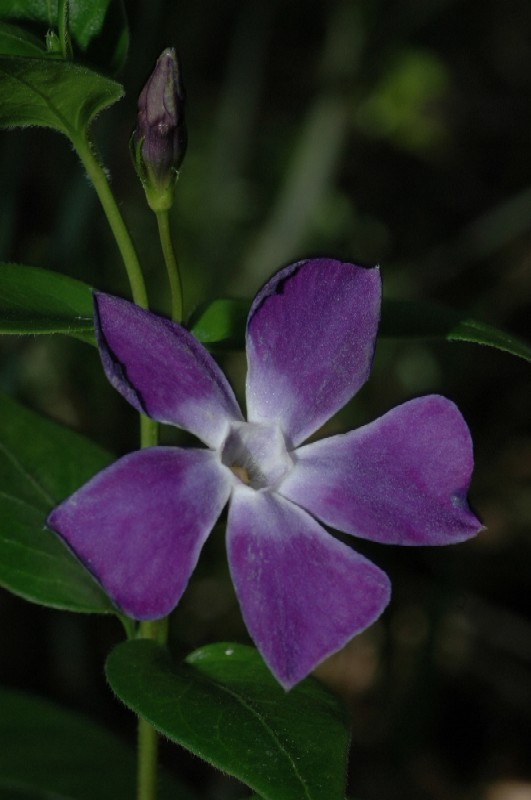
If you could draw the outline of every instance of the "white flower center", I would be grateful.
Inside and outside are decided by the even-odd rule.
[[[224,465],[230,468],[241,481],[255,489],[276,488],[292,468],[293,461],[287,450],[284,436],[278,426],[255,423],[240,422],[231,424],[228,434],[220,449],[221,460]]]

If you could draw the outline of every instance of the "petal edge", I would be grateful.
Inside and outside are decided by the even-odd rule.
[[[155,447],[129,454],[99,473],[51,512],[45,524],[57,533],[102,586],[120,610],[134,619],[154,619],[165,616],[176,606],[196,565],[200,551],[230,494],[231,482],[228,472],[219,463],[215,455],[208,450]]]
[[[405,545],[441,545],[462,542],[477,533],[483,526],[469,509],[466,498],[473,467],[472,441],[467,425],[454,403],[437,394],[411,400],[398,406],[362,428],[308,444],[295,451],[295,467],[278,489],[281,494],[304,508],[323,522],[344,532],[382,543]]]
[[[331,259],[315,259],[298,262],[279,271],[257,295],[250,310],[247,327],[247,347],[248,371],[246,392],[249,421],[278,423],[293,446],[297,446],[343,406],[359,389],[368,377],[372,363],[380,313],[381,282],[378,268],[369,269]]]
[[[108,379],[133,407],[160,422],[178,426],[193,433],[210,447],[219,447],[228,422],[242,420],[242,415],[231,388],[221,369],[202,345],[183,327],[120,298],[101,293],[94,293],[94,310],[96,334],[103,366]]]
[[[325,658],[340,649],[350,639],[377,619],[389,601],[391,584],[385,573],[369,561],[325,532],[315,520],[301,509],[277,495],[239,487],[234,493],[230,504],[227,537],[228,558],[233,581],[247,628],[267,664],[281,685],[287,690],[304,678]]]

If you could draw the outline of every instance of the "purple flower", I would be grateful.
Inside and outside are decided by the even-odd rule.
[[[109,594],[119,609],[138,620],[166,616],[179,603],[203,544],[228,500],[227,547],[231,574],[247,628],[273,674],[288,689],[377,618],[389,601],[390,583],[383,571],[326,532],[320,522],[350,534],[386,544],[441,545],[467,540],[482,528],[465,501],[474,461],[469,431],[455,404],[436,394],[407,402],[360,429],[301,445],[347,402],[369,377],[380,311],[381,288],[379,271],[325,259],[301,261],[278,272],[255,297],[247,321],[247,422],[225,377],[209,353],[183,327],[105,293],[95,295],[95,322],[103,365],[110,382],[136,409],[161,422],[176,425],[196,435],[207,448],[153,447],[125,456],[88,482],[50,514],[47,524],[59,534]]]

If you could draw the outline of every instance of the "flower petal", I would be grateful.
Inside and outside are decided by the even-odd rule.
[[[387,576],[373,564],[325,532],[318,523],[301,509],[273,493],[238,487],[234,492],[229,511],[227,544],[230,569],[244,619],[249,632],[269,667],[279,682],[288,689],[303,678],[323,659],[339,649],[351,638],[372,623],[380,614],[389,600],[390,586]]]
[[[250,310],[247,328],[247,355],[248,359],[247,404],[249,421],[278,423],[294,447],[317,429],[352,397],[366,380],[371,366],[380,311],[381,283],[378,268],[368,269],[329,259],[316,259],[296,263],[278,272],[257,295]]]
[[[363,428],[304,446],[295,452],[295,466],[278,489],[283,495],[309,511],[325,523],[345,532],[383,543],[406,545],[442,545],[467,540],[483,527],[468,507],[466,497],[473,467],[472,443],[467,425],[456,406],[444,397],[432,395],[404,403]]]
[[[46,524],[61,536],[74,553],[100,583],[121,611],[135,619],[155,619],[166,615],[177,605],[196,564],[202,547],[228,498],[232,483],[228,471],[220,465],[215,454],[207,450],[153,447],[127,455],[97,475],[50,513]]]
[[[243,420],[232,390],[221,370],[205,348],[187,331],[181,326],[122,299],[101,293],[94,293],[96,335],[105,372],[112,385],[138,410],[158,421],[178,426],[193,433],[209,446],[216,447],[221,444],[226,426],[231,421]]]

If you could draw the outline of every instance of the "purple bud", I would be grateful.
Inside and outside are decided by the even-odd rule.
[[[161,54],[152,73],[139,96],[137,126],[132,137],[132,150],[134,162],[150,200],[169,192],[172,198],[177,171],[185,155],[187,139],[184,117],[184,92],[181,81],[179,65],[176,53],[173,48],[167,48]]]

